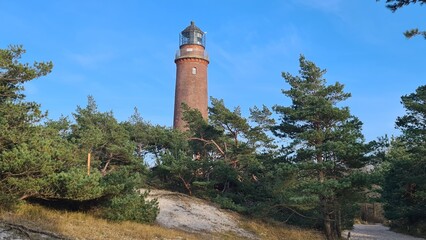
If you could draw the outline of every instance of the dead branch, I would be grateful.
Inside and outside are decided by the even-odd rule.
[[[204,142],[208,144],[213,144],[222,155],[225,156],[225,153],[219,145],[213,140],[208,140],[201,138],[196,137],[192,137],[187,140],[196,140]]]
[[[0,220],[0,227],[7,227],[7,229],[5,229],[1,232],[13,231],[12,230],[18,231],[25,235],[28,239],[35,239],[34,236],[30,236],[35,234],[44,235],[43,239],[45,239],[47,235],[50,239],[65,240],[69,240],[69,238],[50,232],[41,230],[34,229],[27,227],[26,226],[14,223],[10,223],[3,220]]]

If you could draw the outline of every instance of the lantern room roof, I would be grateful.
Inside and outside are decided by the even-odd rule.
[[[184,33],[194,32],[205,33],[202,30],[195,25],[194,21],[191,21],[190,25],[183,30],[182,33],[184,36]]]

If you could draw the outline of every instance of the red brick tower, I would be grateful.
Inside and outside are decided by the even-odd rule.
[[[207,52],[205,50],[205,33],[191,22],[191,25],[184,29],[180,34],[180,47],[176,55],[175,61],[177,69],[176,74],[175,102],[174,111],[174,128],[176,129],[185,130],[185,122],[182,120],[183,112],[181,107],[182,103],[185,103],[191,108],[199,109],[204,119],[207,119],[208,115],[207,73],[207,67],[209,63]]]

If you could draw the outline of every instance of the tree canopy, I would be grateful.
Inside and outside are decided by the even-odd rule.
[[[27,63],[20,63],[19,60],[26,51],[21,45],[12,45],[7,49],[0,49],[0,102],[23,99],[25,96],[21,93],[24,88],[23,83],[48,74],[50,73],[53,67],[53,63],[49,61],[50,62],[36,62],[31,66]]]
[[[386,0],[386,7],[393,11],[394,12],[400,8],[401,8],[410,4],[420,3],[420,5],[422,5],[426,3],[426,0]]]
[[[411,4],[419,3],[421,5],[425,4],[426,2],[425,0],[386,0],[386,7],[392,11],[393,12],[397,11],[399,9]],[[422,31],[417,28],[413,28],[415,29],[408,30],[404,32],[404,35],[408,38],[410,38],[414,36],[420,35],[424,37],[426,40],[426,31]],[[379,1],[381,0],[377,0],[375,1]]]

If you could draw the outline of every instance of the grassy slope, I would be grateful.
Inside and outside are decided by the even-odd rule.
[[[93,217],[87,214],[53,210],[38,206],[27,204],[22,204],[16,212],[0,212],[0,219],[9,222],[40,230],[54,232],[72,239],[91,239],[95,240],[100,239],[173,239],[241,239],[233,235],[227,234],[203,235],[165,228],[157,225],[150,225],[127,222],[116,223]],[[275,223],[263,223],[258,221],[244,220],[241,224],[246,229],[255,233],[263,239],[301,239],[306,240],[323,239],[323,237],[319,232],[303,230]]]

